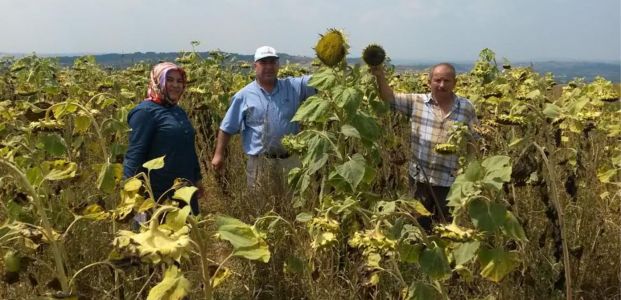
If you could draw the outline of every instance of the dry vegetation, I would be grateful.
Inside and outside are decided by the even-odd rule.
[[[457,271],[452,263],[447,277],[432,280],[419,264],[382,259],[383,272],[369,269],[363,251],[350,246],[347,239],[367,228],[358,218],[340,219],[338,240],[325,247],[310,247],[317,237],[310,232],[308,223],[294,221],[302,211],[320,216],[324,205],[313,201],[294,208],[292,199],[276,198],[270,189],[250,196],[246,190],[245,163],[238,136],[231,141],[225,173],[216,175],[209,167],[217,127],[232,95],[253,78],[246,65],[223,66],[224,57],[215,54],[205,59],[188,52],[180,58],[192,81],[182,102],[197,129],[197,148],[203,170],[206,197],[202,203],[202,222],[191,230],[205,232],[206,257],[199,256],[195,247],[179,266],[191,284],[188,299],[204,298],[202,260],[207,260],[211,276],[222,262],[229,275],[212,293],[218,299],[404,299],[404,287],[397,278],[407,282],[439,283],[444,298],[459,299],[567,299],[567,285],[574,299],[618,299],[621,295],[621,176],[619,84],[611,88],[606,81],[588,83],[576,80],[560,88],[550,76],[541,76],[525,68],[499,70],[485,54],[470,73],[460,75],[459,93],[473,100],[481,119],[481,157],[504,155],[511,158],[512,179],[502,185],[502,202],[521,224],[527,240],[519,241],[499,234],[488,237],[488,242],[518,254],[519,264],[497,284],[481,275],[482,267],[475,261],[467,263],[467,272]],[[139,65],[123,70],[105,70],[87,58],[78,60],[72,68],[62,69],[49,59],[30,57],[17,60],[4,60],[0,66],[0,159],[0,254],[17,251],[22,266],[16,278],[9,278],[6,262],[0,264],[3,280],[0,284],[0,299],[32,299],[38,297],[76,299],[146,299],[150,289],[163,279],[164,267],[132,260],[113,263],[108,259],[117,230],[129,228],[129,218],[74,219],[88,206],[96,203],[105,211],[115,213],[120,202],[121,183],[107,187],[101,184],[101,164],[121,162],[126,138],[125,114],[143,95],[149,65]],[[395,199],[407,193],[408,119],[390,113],[376,117],[385,130],[377,141],[380,159],[370,191],[385,199]],[[76,163],[76,173],[61,180],[45,181],[35,186],[54,230],[58,233],[64,268],[72,282],[71,295],[62,294],[52,245],[41,238],[44,225],[31,195],[6,164],[12,164],[34,179],[30,171],[56,159]],[[214,236],[218,230],[214,215],[229,215],[257,226],[270,248],[271,258],[268,264],[230,256],[231,244]],[[50,111],[50,120],[63,120],[62,127],[30,125],[46,117],[31,105],[44,107],[70,99],[98,112],[93,116],[100,126],[100,136],[92,123],[84,130],[79,130],[78,112],[60,117]],[[424,74],[402,74],[392,77],[391,83],[398,91],[425,92]],[[499,114],[520,115],[529,122],[518,126],[503,126],[494,121]],[[303,197],[317,200],[322,190],[321,182],[313,181]],[[295,75],[323,70],[287,65],[281,71]],[[17,223],[29,225],[8,239],[6,227]],[[365,68],[359,80],[372,90]],[[396,223],[397,218],[387,217],[377,224]],[[377,284],[369,284],[371,274],[379,275]],[[273,222],[276,213],[287,222]],[[101,144],[107,150],[108,158],[102,155]]]

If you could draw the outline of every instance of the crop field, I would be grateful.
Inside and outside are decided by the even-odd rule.
[[[194,126],[205,191],[199,216],[190,215],[188,206],[181,208],[175,203],[189,201],[197,187],[174,187],[174,202],[152,199],[147,173],[122,181],[122,163],[128,140],[127,113],[144,98],[151,64],[139,63],[126,69],[105,68],[88,56],[77,59],[71,67],[61,67],[54,59],[34,56],[0,59],[0,257],[0,299],[257,299],[618,299],[621,295],[621,111],[619,87],[601,76],[590,82],[579,79],[557,86],[553,74],[540,75],[528,68],[496,63],[493,51],[484,49],[472,70],[458,75],[457,94],[471,100],[478,113],[477,140],[457,123],[450,140],[460,158],[460,171],[448,197],[454,222],[436,225],[431,233],[421,229],[416,217],[429,214],[418,200],[408,196],[409,120],[393,112],[378,97],[375,81],[366,64],[348,65],[341,60],[304,66],[281,62],[280,77],[312,74],[311,83],[319,92],[304,102],[293,119],[303,126],[300,134],[286,137],[283,144],[300,158],[301,166],[292,170],[288,178],[292,196],[264,188],[251,196],[246,188],[245,159],[238,135],[230,143],[225,171],[216,174],[210,167],[217,131],[232,96],[254,78],[251,64],[235,61],[219,51],[203,58],[194,52],[181,52],[176,62],[187,71],[189,82],[180,105],[187,111]],[[426,73],[397,73],[387,60],[386,69],[391,86],[398,92],[428,93]],[[144,212],[153,216],[145,226],[131,230],[132,216]],[[162,157],[144,164],[149,171],[161,168],[165,161]]]

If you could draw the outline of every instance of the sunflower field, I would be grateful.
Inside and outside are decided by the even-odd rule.
[[[621,104],[618,85],[600,76],[589,83],[579,78],[559,85],[552,74],[540,74],[529,68],[496,63],[495,53],[485,48],[471,70],[458,75],[457,94],[472,100],[481,123],[475,128],[476,142],[465,127],[455,123],[450,142],[435,151],[460,155],[460,170],[448,196],[453,222],[436,224],[431,233],[422,229],[416,218],[430,214],[419,201],[408,196],[408,175],[410,120],[393,112],[380,98],[369,66],[382,65],[395,92],[428,93],[426,72],[396,72],[381,44],[369,44],[358,64],[347,64],[348,42],[344,32],[331,28],[316,41],[317,62],[307,66],[281,63],[280,77],[312,74],[311,84],[319,93],[305,100],[294,117],[303,131],[283,139],[283,144],[300,158],[301,165],[287,175],[292,197],[280,197],[268,188],[250,196],[246,189],[245,158],[238,135],[232,139],[224,172],[216,173],[210,167],[218,128],[233,95],[254,79],[251,64],[214,50],[205,58],[194,52],[181,52],[176,62],[188,73],[188,85],[180,104],[188,113],[197,132],[196,141],[205,192],[198,217],[175,203],[188,202],[198,187],[174,185],[174,201],[156,202],[151,193],[148,172],[122,181],[122,164],[128,138],[127,113],[144,98],[152,63],[141,62],[123,70],[100,66],[91,55],[76,59],[72,66],[62,68],[55,59],[32,56],[0,59],[0,299],[579,299],[608,299],[621,297]],[[132,229],[131,218],[146,211],[152,218],[143,226]],[[163,167],[161,158],[144,163],[149,171]]]

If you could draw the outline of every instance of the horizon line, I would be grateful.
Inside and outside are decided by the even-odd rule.
[[[160,54],[178,54],[184,51],[145,51],[123,52],[83,52],[49,53],[38,52],[34,51],[29,53],[21,52],[4,52],[0,51],[0,57],[13,56],[22,57],[31,55],[35,55],[43,57],[71,57],[111,55],[126,55],[151,53]],[[556,58],[550,57],[540,57],[542,58],[514,59],[507,59],[512,63],[518,62],[522,63],[527,62],[595,62],[604,63],[621,64],[621,59],[606,59],[584,58],[566,58],[560,57]],[[412,63],[424,63],[444,61],[455,63],[470,63],[477,60],[459,59],[433,58],[408,58],[390,57],[391,61],[398,61]],[[217,51],[232,54],[246,56],[250,56],[254,55],[234,52],[228,52],[216,49],[217,50],[195,51],[199,53],[207,53]],[[281,52],[280,55],[312,59],[315,56],[292,54]],[[362,56],[347,56],[347,59],[360,59]],[[504,57],[499,59],[503,61]]]

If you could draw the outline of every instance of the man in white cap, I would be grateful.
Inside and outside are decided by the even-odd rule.
[[[234,95],[229,108],[221,124],[214,155],[211,162],[214,170],[221,170],[225,163],[225,150],[232,135],[241,133],[244,154],[248,155],[248,162],[246,168],[248,188],[255,190],[267,184],[275,184],[276,188],[281,189],[286,188],[286,176],[289,170],[299,164],[299,160],[288,153],[281,143],[282,137],[288,134],[296,134],[299,130],[299,124],[291,121],[302,101],[315,94],[317,90],[307,85],[311,76],[291,77],[281,79],[277,78],[279,67],[279,58],[275,49],[268,46],[262,46],[257,49],[254,56],[254,68],[256,75],[256,80],[248,84]]]

